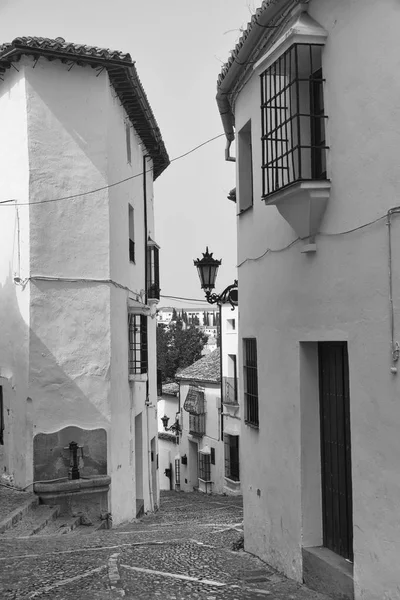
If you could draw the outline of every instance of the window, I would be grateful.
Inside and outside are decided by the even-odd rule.
[[[239,175],[238,179],[239,183],[238,189],[239,207],[239,214],[253,205],[253,178],[252,155],[251,126],[251,121],[249,121],[238,133],[238,163]]]
[[[189,433],[192,435],[202,437],[205,433],[205,413],[200,414],[189,414]]]
[[[214,465],[215,465],[215,448],[211,447],[210,449],[211,453],[210,458],[211,456],[211,464]]]
[[[127,161],[130,165],[131,163],[131,138],[130,125],[128,121],[125,124],[126,141]]]
[[[224,402],[226,404],[238,404],[237,375],[237,359],[236,355],[228,354],[228,361],[227,370],[228,376],[224,378],[225,387]]]
[[[148,298],[159,299],[160,297],[159,272],[159,247],[151,240],[147,248],[147,278],[148,276],[147,288]]]
[[[134,231],[134,211],[133,207],[129,204],[128,210],[129,236],[129,258],[130,262],[135,262],[135,245],[134,238],[135,240]]]
[[[225,477],[226,477],[234,481],[240,481],[239,470],[239,436],[230,435],[224,434],[225,458]]]
[[[4,427],[5,429],[4,422],[4,413],[3,392],[3,388],[4,387],[0,386],[0,445],[4,445]]]
[[[235,331],[236,329],[236,324],[235,319],[227,319],[227,331]]]
[[[175,459],[175,484],[176,486],[180,486],[180,463],[179,459]]]
[[[208,454],[199,453],[199,478],[207,482],[211,481],[211,456],[212,455]]]
[[[271,65],[261,76],[261,94],[263,198],[297,181],[326,179],[326,161],[325,118],[323,98],[322,45],[314,44],[294,44]]]
[[[147,335],[147,317],[144,315],[130,313],[128,317],[129,345],[129,373],[130,375],[147,373],[148,369]]]
[[[258,390],[257,357],[257,342],[255,338],[248,338],[243,340],[244,344],[244,385],[245,407],[245,423],[258,427],[259,423]]]

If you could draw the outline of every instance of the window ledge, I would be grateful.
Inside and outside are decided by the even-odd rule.
[[[199,477],[198,480],[202,482],[202,483],[209,484],[211,483],[212,485],[213,481],[211,480],[206,480]]]
[[[245,424],[249,427],[258,431],[259,429],[259,425],[257,425],[248,421],[245,420]]]
[[[146,373],[142,374],[129,374],[129,382],[146,382],[148,379],[148,374]]]
[[[272,194],[263,198],[267,206],[276,206],[282,216],[294,230],[298,237],[303,239],[312,238],[317,234],[330,196],[331,184],[330,180],[312,180],[310,181],[299,181]]]

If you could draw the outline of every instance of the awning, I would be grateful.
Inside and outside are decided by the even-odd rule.
[[[204,414],[204,392],[199,389],[199,388],[194,386],[190,386],[183,407],[185,411],[191,414],[197,415]]]

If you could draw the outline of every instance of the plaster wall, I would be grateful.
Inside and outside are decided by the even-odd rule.
[[[310,535],[303,517],[304,483],[302,476],[302,456],[307,450],[302,442],[301,393],[300,342],[343,340],[348,342],[350,374],[350,395],[352,447],[355,599],[400,598],[398,567],[400,540],[396,502],[400,492],[400,472],[398,456],[398,435],[400,416],[398,408],[399,379],[391,374],[388,274],[387,228],[383,221],[354,233],[340,236],[317,235],[317,253],[310,255],[301,254],[301,242],[282,253],[268,254],[256,261],[247,260],[263,255],[267,248],[279,249],[294,241],[296,235],[274,207],[261,203],[261,123],[259,78],[254,74],[240,93],[235,106],[236,130],[252,120],[254,206],[238,217],[238,251],[240,302],[240,362],[242,366],[242,338],[257,338],[260,427],[256,431],[243,423],[241,438],[242,486],[244,497],[245,547],[294,579],[302,580],[301,546]],[[400,82],[393,74],[399,71],[398,40],[400,12],[395,0],[340,2],[312,0],[308,11],[329,33],[323,53],[328,145],[328,176],[332,182],[331,195],[321,229],[325,233],[342,232],[382,217],[389,208],[398,204],[398,160],[400,109],[398,101]],[[399,279],[400,223],[393,217],[393,269],[396,340],[399,330],[397,307],[400,292]],[[240,398],[243,399],[243,383],[240,377]]]
[[[170,490],[170,479],[165,474],[165,470],[170,468],[172,465],[172,489],[175,489],[175,456],[177,455],[178,449],[176,443],[170,440],[162,439],[158,439],[159,453],[159,484],[160,490]]]
[[[18,73],[14,70],[7,72],[0,86],[0,129],[2,133],[0,141],[0,178],[1,182],[0,202],[6,202],[0,205],[0,384],[3,388],[4,414],[5,423],[4,438],[4,445],[0,446],[0,473],[14,476],[14,484],[22,487],[31,481],[32,475],[31,461],[32,451],[30,444],[32,435],[31,404],[28,391],[28,355],[30,318],[29,314],[30,284],[23,286],[14,283],[14,277],[26,278],[29,274],[29,206],[23,205],[29,201],[29,176],[28,163],[26,85],[23,66]]]
[[[175,470],[174,459],[178,451],[178,447],[175,442],[164,439],[158,439],[159,451],[159,484],[160,490],[170,490],[170,479],[166,477],[164,472],[166,468],[170,468],[170,464],[172,464],[173,475]],[[177,396],[164,395],[158,399],[157,406],[157,416],[158,432],[163,433],[164,429],[161,419],[164,415],[169,417],[169,426],[175,422],[175,419],[179,410],[179,400]],[[173,479],[173,485],[175,480]]]
[[[192,442],[198,443],[198,451],[207,446],[215,449],[215,465],[211,465],[212,492],[220,494],[224,492],[224,445],[221,440],[220,431],[220,411],[221,397],[219,384],[201,384],[204,390],[205,397],[206,425],[205,427],[206,435],[200,437],[189,434],[189,413],[182,408],[187,395],[189,388],[192,383],[180,382],[181,414],[182,434],[180,438],[179,448],[180,456],[187,455],[188,459],[188,463],[186,466],[181,464],[181,490],[186,491],[193,491],[194,486],[199,486],[199,481],[192,481],[191,474],[196,472],[190,461],[195,460],[194,453],[189,451],[189,443]]]
[[[67,200],[35,204],[46,200],[82,193],[107,185],[106,138],[107,78],[88,67],[76,67],[70,71],[58,61],[39,60],[33,70],[33,59],[24,57],[28,122],[30,221],[30,264],[32,283],[30,310],[31,326],[29,383],[34,415],[34,433],[51,433],[70,425],[91,429],[103,427],[109,440],[111,422],[110,391],[110,285],[101,281],[109,279],[108,193],[104,191]],[[108,463],[113,474],[109,449]]]

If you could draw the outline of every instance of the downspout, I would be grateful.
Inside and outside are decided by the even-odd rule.
[[[143,191],[144,213],[144,277],[145,303],[147,306],[147,281],[148,277],[147,254],[148,223],[147,220],[147,183],[146,179],[147,173],[147,164],[146,160],[150,157],[147,154],[143,156]],[[146,410],[147,449],[148,451],[148,480],[149,490],[150,510],[154,511],[154,501],[152,483],[152,475],[151,446],[149,428],[149,370],[147,367],[146,394],[146,398],[145,402]],[[147,354],[149,349],[149,345],[148,326],[146,332],[147,334]],[[150,357],[148,353],[146,358]]]
[[[296,4],[307,3],[308,0],[276,0],[265,8],[260,7],[252,17],[252,26],[241,48],[228,67],[224,67],[225,76],[218,81],[216,99],[227,141],[225,152],[225,160],[234,162],[235,158],[230,156],[230,147],[235,138],[234,127],[234,117],[229,97],[232,93],[232,88],[243,73],[247,65],[252,52],[257,46],[260,41],[265,35],[267,30],[273,32],[276,27],[272,25],[270,30],[268,25],[273,18],[282,13],[285,8],[291,4]]]

